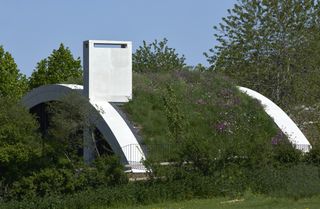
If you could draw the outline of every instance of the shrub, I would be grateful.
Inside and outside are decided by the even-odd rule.
[[[320,166],[320,144],[318,143],[316,143],[309,152],[305,154],[305,160],[308,164],[312,164],[318,166]]]
[[[309,197],[320,194],[320,184],[319,167],[311,165],[306,165],[302,163],[288,167],[278,167],[268,166],[256,170],[251,172],[251,189],[255,192],[266,194],[277,197],[289,197],[299,199],[297,198]]]
[[[299,163],[302,158],[302,153],[300,150],[296,149],[294,145],[292,144],[287,140],[283,140],[273,146],[273,159],[278,163],[283,165],[284,164],[295,164]]]
[[[76,165],[70,163],[62,165],[62,167],[50,167],[44,168],[39,171],[35,172],[28,176],[23,177],[19,180],[15,181],[10,188],[7,194],[5,195],[6,199],[17,199],[19,200],[29,198],[42,197],[54,195],[70,194],[91,188],[97,188],[107,186],[114,186],[127,183],[128,179],[123,171],[124,170],[123,165],[121,165],[117,157],[111,156],[104,156],[97,159],[91,167],[80,163]]]

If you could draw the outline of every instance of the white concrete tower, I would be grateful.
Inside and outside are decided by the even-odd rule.
[[[116,41],[94,40],[83,41],[83,55],[84,77],[84,95],[88,97],[91,100],[98,102],[102,101],[106,102],[128,102],[132,97],[132,43],[127,41]]]

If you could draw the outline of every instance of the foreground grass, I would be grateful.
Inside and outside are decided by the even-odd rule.
[[[320,196],[316,197],[297,200],[292,199],[280,198],[275,198],[260,196],[255,196],[252,195],[241,198],[232,200],[224,198],[202,199],[196,199],[180,202],[170,202],[137,207],[126,207],[132,209],[214,209],[261,209],[316,209],[320,208]],[[105,207],[94,208],[97,209],[102,209]],[[120,209],[125,209],[124,207]]]

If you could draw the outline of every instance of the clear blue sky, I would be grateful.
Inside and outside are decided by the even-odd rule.
[[[20,70],[28,76],[30,75],[39,60],[48,56],[61,42],[68,46],[76,57],[82,57],[82,41],[90,39],[123,40],[133,41],[134,50],[145,40],[149,42],[158,39],[167,38],[169,46],[176,48],[177,52],[185,55],[187,64],[194,65],[201,63],[208,66],[203,53],[216,44],[213,35],[213,26],[218,24],[227,13],[227,9],[233,7],[237,0],[27,0],[0,0],[0,44],[13,55]]]

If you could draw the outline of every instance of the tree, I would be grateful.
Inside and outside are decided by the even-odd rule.
[[[65,157],[72,162],[76,162],[82,154],[80,151],[83,149],[88,148],[92,154],[91,159],[85,159],[88,163],[96,157],[99,157],[104,154],[111,154],[112,151],[108,144],[104,139],[101,133],[96,128],[95,123],[99,117],[99,113],[104,111],[97,106],[96,108],[91,105],[87,98],[76,92],[74,92],[64,96],[60,102],[53,102],[49,104],[48,111],[50,115],[49,130],[49,136],[51,140],[50,142],[57,151]],[[85,135],[85,141],[83,140]]]
[[[36,68],[29,79],[29,84],[31,88],[34,88],[42,85],[59,83],[66,82],[73,80],[78,80],[82,78],[82,74],[81,63],[80,58],[74,59],[72,54],[68,47],[66,47],[61,43],[58,49],[53,51],[49,57],[38,62]]]
[[[223,71],[237,81],[239,85],[246,86],[255,89],[269,97],[283,107],[292,103],[296,104],[298,100],[307,100],[306,95],[317,95],[314,92],[306,94],[301,86],[306,87],[306,79],[314,80],[316,75],[319,81],[320,51],[319,39],[320,25],[320,5],[318,0],[279,0],[275,1],[257,0],[239,0],[232,10],[228,10],[229,15],[223,19],[219,26],[213,28],[217,31],[215,36],[219,44],[209,51],[213,54],[204,53],[207,57],[212,69],[219,71]],[[319,92],[319,83],[312,82],[309,88]],[[297,98],[298,95],[303,97]]]
[[[0,196],[2,197],[7,188],[13,181],[18,179],[28,173],[31,173],[35,167],[41,155],[41,142],[39,133],[37,131],[38,126],[36,121],[28,111],[20,105],[16,103],[15,99],[0,97]]]
[[[27,89],[27,80],[25,76],[19,72],[19,70],[12,56],[9,52],[5,52],[4,48],[0,45],[0,97],[4,97],[17,98],[21,97],[26,91]]]
[[[143,45],[139,47],[133,55],[133,70],[137,72],[157,72],[164,71],[181,70],[185,65],[185,56],[179,56],[179,54],[175,52],[175,49],[168,47],[167,44],[168,40],[165,38],[159,42],[156,40],[148,45],[144,40]]]

